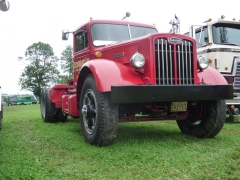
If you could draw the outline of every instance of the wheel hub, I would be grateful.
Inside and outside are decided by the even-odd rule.
[[[96,111],[97,113],[96,104],[96,99],[94,93],[91,89],[88,89],[85,93],[83,100],[83,105],[81,111],[82,116],[83,118],[83,122],[86,130],[89,134],[93,134],[95,130],[96,120]]]

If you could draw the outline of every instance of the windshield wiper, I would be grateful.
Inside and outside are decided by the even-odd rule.
[[[226,45],[230,45],[239,46],[239,44],[233,43],[225,42],[221,44]]]

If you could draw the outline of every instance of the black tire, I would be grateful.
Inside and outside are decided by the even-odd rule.
[[[118,105],[110,103],[110,93],[102,93],[97,90],[96,85],[94,79],[92,75],[88,75],[85,80],[82,89],[80,99],[80,105],[79,109],[80,115],[80,122],[85,141],[91,145],[100,146],[107,146],[113,143],[117,133],[118,123]]]
[[[41,115],[44,122],[57,122],[56,116],[55,115],[56,109],[54,105],[50,100],[50,90],[48,88],[45,88],[41,89],[41,103],[40,105]]]
[[[191,107],[190,107],[189,111],[189,115],[187,119],[185,120],[178,120],[177,123],[181,131],[186,134],[201,138],[211,138],[217,135],[221,130],[222,129],[225,122],[226,116],[226,109],[225,100],[215,100],[217,101],[212,101],[198,102],[198,104],[195,108]]]
[[[57,117],[56,116],[57,121],[62,122],[66,122],[67,120],[67,115],[65,115],[62,113],[62,109],[60,108],[58,108],[57,111],[56,115]]]

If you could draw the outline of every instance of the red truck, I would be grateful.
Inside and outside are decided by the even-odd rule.
[[[106,146],[111,145],[116,137],[119,122],[129,122],[163,120],[175,120],[181,131],[183,133],[201,138],[212,138],[220,132],[224,124],[226,117],[226,112],[225,99],[233,99],[233,87],[227,83],[224,77],[216,70],[208,65],[207,59],[203,57],[197,58],[196,48],[196,42],[193,38],[179,34],[174,31],[170,33],[158,33],[156,26],[121,20],[91,20],[78,28],[73,33],[66,30],[62,31],[62,39],[67,40],[70,32],[73,34],[73,56],[74,70],[73,79],[70,79],[67,84],[57,84],[50,88],[43,88],[41,91],[41,114],[44,122],[65,122],[68,116],[75,118],[80,118],[81,128],[86,142],[96,146]],[[174,22],[172,27],[175,28]]]

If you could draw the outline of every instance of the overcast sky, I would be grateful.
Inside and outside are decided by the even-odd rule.
[[[143,23],[151,24],[155,23],[159,32],[169,32],[171,27],[169,24],[170,20],[173,19],[175,14],[179,17],[181,24],[181,33],[187,32],[190,25],[195,24],[200,24],[209,18],[218,19],[223,13],[228,20],[234,18],[240,19],[239,9],[240,5],[240,0],[217,1],[213,0],[202,0],[198,1],[190,0],[171,0],[167,1],[159,0],[76,0],[9,0],[10,4],[10,9],[6,12],[0,11],[0,85],[2,88],[2,93],[12,94],[21,93],[26,93],[26,91],[22,91],[18,85],[19,77],[25,65],[24,62],[18,60],[18,56],[23,56],[28,46],[39,41],[50,44],[53,49],[56,56],[60,57],[61,52],[65,49],[66,46],[72,44],[72,39],[71,34],[68,41],[61,41],[61,33],[62,29],[74,30],[82,24],[90,20],[90,16],[94,19],[112,19],[119,20],[123,18],[126,12],[132,13],[128,21],[135,21]]]

